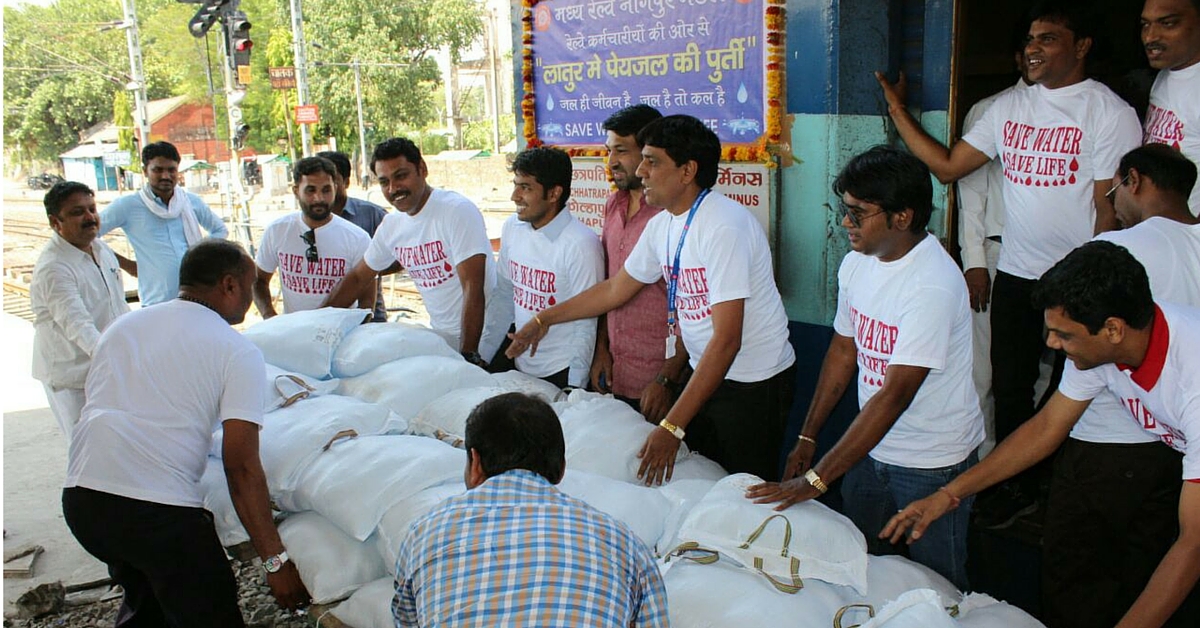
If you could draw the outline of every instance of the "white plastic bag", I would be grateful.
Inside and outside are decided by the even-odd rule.
[[[396,625],[391,612],[391,606],[395,593],[395,584],[393,578],[385,577],[367,584],[360,588],[347,600],[328,612],[351,628],[395,628]]]
[[[424,356],[397,360],[378,367],[364,375],[343,379],[338,393],[387,406],[405,419],[413,419],[430,402],[453,390],[468,388],[490,386],[493,381],[490,374],[478,367],[467,362],[460,357]]]
[[[331,362],[337,348],[347,334],[361,324],[370,311],[362,309],[323,308],[279,315],[254,325],[243,332],[245,337],[255,344],[262,352],[266,362],[287,371],[293,371],[319,379],[328,379],[331,375]]]
[[[514,370],[493,374],[494,385],[504,389],[508,392],[519,392],[540,398],[548,403],[553,403],[566,397],[562,390],[556,386],[542,379]]]
[[[777,512],[772,504],[755,504],[744,495],[747,488],[762,481],[750,474],[735,474],[720,481],[694,506],[677,533],[681,543],[694,542],[700,547],[718,552],[721,557],[735,561],[750,571],[764,574],[781,588],[792,587],[809,578],[852,587],[861,594],[867,593],[867,558],[865,538],[850,520],[816,501],[808,501]]]
[[[659,428],[650,424],[627,404],[611,397],[593,396],[583,401],[571,402],[562,410],[560,417],[566,442],[567,468],[581,470],[624,482],[639,483],[637,472],[641,462],[637,456],[650,432]],[[690,451],[681,443],[676,462],[687,458]]]
[[[448,345],[444,339],[430,329],[404,323],[393,322],[362,325],[349,332],[333,356],[332,371],[334,377],[344,378],[362,375],[386,363],[405,358],[433,355],[454,358],[460,357],[457,351]]]
[[[278,526],[280,536],[287,549],[289,558],[294,561],[302,579],[312,598],[314,604],[327,604],[344,598],[363,585],[386,575],[383,560],[375,550],[373,541],[361,542],[351,538],[318,513],[308,512],[291,515]]]
[[[716,480],[694,479],[680,479],[674,480],[655,489],[665,498],[670,506],[670,510],[664,520],[662,533],[655,545],[656,553],[661,555],[678,546],[680,542],[677,535],[680,527],[692,509],[711,489],[716,484]]]
[[[860,628],[956,628],[957,624],[942,605],[939,593],[928,589],[916,589],[904,593],[894,601],[877,610],[873,618],[861,624]]]
[[[434,436],[436,429],[448,434],[464,437],[466,420],[475,407],[488,399],[509,392],[499,387],[477,387],[453,390],[426,404],[411,423],[414,432],[423,435]]]
[[[221,544],[226,547],[231,547],[250,540],[236,512],[230,495],[222,461],[217,458],[210,456],[207,461],[205,470],[200,480],[200,489],[204,496],[204,508],[212,514],[216,531]]]
[[[396,565],[399,549],[407,537],[413,524],[447,499],[466,492],[465,484],[460,483],[450,483],[428,488],[409,498],[399,501],[386,511],[373,535],[377,552],[381,555],[388,573],[395,575]]]
[[[958,625],[962,628],[1045,628],[1043,624],[1020,608],[997,600],[985,594],[973,593],[967,595],[959,605]]]
[[[962,599],[962,595],[951,582],[930,568],[902,556],[872,556],[868,560],[867,575],[868,585],[864,601],[879,609],[909,590],[918,589],[927,589],[935,591],[940,596],[942,607],[950,607],[958,604]]]
[[[339,384],[339,380],[323,380],[300,373],[288,371],[267,363],[266,368],[266,386],[263,412],[270,412],[279,408],[291,405],[300,400],[332,393],[336,390]]]
[[[663,531],[663,526],[671,507],[667,499],[655,489],[614,480],[575,469],[567,471],[558,487],[563,493],[580,500],[621,522],[649,548],[653,548]]]
[[[322,452],[302,474],[288,502],[278,501],[281,507],[290,512],[314,510],[322,514],[346,533],[358,540],[365,540],[379,524],[385,512],[395,504],[414,495],[427,488],[461,478],[466,462],[465,452],[430,438],[402,435],[384,435],[359,437],[335,443],[328,451]]]

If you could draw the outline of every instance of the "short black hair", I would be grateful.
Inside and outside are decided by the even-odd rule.
[[[47,216],[53,216],[57,217],[61,212],[63,203],[71,196],[77,193],[85,193],[92,197],[96,196],[94,192],[88,185],[79,182],[71,181],[61,181],[54,184],[46,193],[43,200]]]
[[[1102,329],[1106,320],[1111,317],[1121,318],[1134,329],[1144,329],[1152,322],[1155,307],[1147,275],[1143,266],[1123,247],[1107,241],[1097,240],[1085,244],[1075,249],[1044,274],[1035,285],[1032,297],[1034,307],[1042,310],[1061,307],[1071,319],[1084,325],[1093,336]]]
[[[537,473],[553,484],[559,481],[565,468],[565,442],[561,425],[553,409],[541,399],[521,393],[506,393],[486,400],[477,406],[470,414],[466,422],[464,445],[466,450],[476,450],[484,473],[490,478],[513,469],[523,469]]]
[[[164,141],[150,143],[142,149],[142,161],[143,165],[147,164],[153,159],[157,157],[163,157],[169,160],[177,163],[181,162],[180,154],[174,145]]]
[[[697,165],[696,181],[700,188],[705,189],[713,187],[717,180],[721,149],[720,141],[715,132],[698,119],[690,115],[677,114],[660,118],[646,125],[637,135],[637,141],[640,146],[651,146],[662,149],[674,162],[677,166],[682,166],[689,161],[696,161]]]
[[[179,286],[189,288],[210,288],[218,285],[222,278],[229,275],[238,276],[246,272],[247,266],[253,264],[243,247],[238,243],[220,238],[209,237],[202,240],[188,250],[182,258],[179,274]]]
[[[339,151],[323,151],[316,153],[316,157],[324,158],[332,162],[343,179],[349,180],[351,175],[351,163],[347,154]]]
[[[1087,38],[1094,39],[1096,21],[1093,9],[1081,0],[1042,0],[1032,5],[1026,14],[1026,26],[1031,25],[1035,21],[1043,21],[1060,25],[1071,31],[1077,41]]]
[[[383,160],[388,160],[403,157],[416,167],[422,160],[420,149],[416,144],[407,138],[398,137],[386,140],[377,145],[372,154],[369,165],[371,170],[374,174],[376,162]]]
[[[1187,156],[1165,144],[1153,143],[1138,147],[1125,154],[1120,161],[1118,172],[1123,180],[1131,169],[1136,169],[1141,176],[1149,178],[1161,190],[1176,194],[1185,200],[1189,198],[1197,179],[1197,166]]]
[[[515,157],[511,168],[512,172],[534,177],[537,182],[542,185],[544,198],[549,194],[550,189],[559,185],[563,191],[559,198],[558,210],[565,207],[570,195],[573,170],[570,156],[563,150],[551,147],[537,147],[522,151]]]
[[[659,119],[663,116],[658,110],[648,104],[640,103],[622,109],[609,116],[602,124],[602,128],[606,131],[610,131],[619,136],[624,137],[637,134],[644,127],[655,120]]]
[[[898,214],[909,208],[914,212],[909,231],[918,234],[926,229],[932,213],[932,184],[930,172],[926,165],[910,153],[892,147],[879,145],[872,148],[852,158],[843,168],[832,184],[833,192],[839,196],[847,192],[858,199],[878,205],[889,214]]]
[[[337,174],[336,168],[333,162],[323,157],[317,156],[312,156],[303,158],[297,161],[293,168],[293,182],[298,185],[302,177],[308,175],[312,175],[322,172],[328,174],[331,178],[335,178]]]

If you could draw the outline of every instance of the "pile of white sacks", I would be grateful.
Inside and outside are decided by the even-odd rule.
[[[546,382],[517,373],[492,375],[466,362],[432,331],[398,323],[358,325],[367,311],[326,309],[274,317],[245,331],[269,363],[260,452],[274,506],[283,514],[279,532],[316,604],[340,603],[330,612],[352,628],[393,628],[390,608],[397,551],[412,523],[444,500],[464,492],[462,436],[467,415],[482,400],[511,390],[529,393],[550,401],[564,425],[568,471],[559,488],[620,520],[660,557],[673,626],[699,628],[756,625],[886,628],[1022,628],[1042,625],[1021,610],[981,594],[964,595],[938,574],[905,558],[867,556],[864,537],[845,517],[814,501],[777,512],[744,499],[744,488],[758,479],[747,475],[727,476],[720,466],[682,446],[671,483],[651,489],[636,481],[637,453],[652,427],[621,401],[577,390],[568,396]],[[221,462],[221,435],[218,431],[202,482],[222,543],[229,547],[249,540],[230,502]]]

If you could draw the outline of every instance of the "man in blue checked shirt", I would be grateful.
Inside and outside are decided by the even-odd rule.
[[[653,627],[669,625],[665,587],[651,553],[623,524],[554,488],[565,472],[565,445],[561,427],[551,407],[542,401],[518,392],[489,399],[474,409],[467,421],[465,443],[469,459],[463,476],[469,492],[446,501],[414,524],[399,552],[393,614],[397,627],[502,626],[576,627],[580,626]]]

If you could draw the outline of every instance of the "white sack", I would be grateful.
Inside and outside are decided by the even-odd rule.
[[[361,309],[321,308],[321,309],[282,314],[256,324],[243,332],[244,336],[256,345],[262,352],[267,363],[288,371],[293,371],[320,379],[328,379],[331,375],[331,362],[337,348],[347,334],[359,326],[370,311]]]
[[[688,480],[704,480],[712,482],[718,481],[729,475],[727,471],[716,462],[695,451],[690,451],[686,454],[677,458],[676,463],[673,469],[671,483]]]
[[[394,322],[360,325],[349,333],[333,355],[332,364],[332,373],[334,377],[344,378],[362,375],[383,364],[404,358],[426,356],[461,357],[455,349],[449,346],[443,338],[429,329],[404,323]]]
[[[580,500],[620,521],[649,548],[653,549],[663,530],[663,525],[670,511],[671,503],[655,489],[610,479],[573,468],[567,471],[558,487],[563,493]]]
[[[391,577],[385,577],[365,585],[359,589],[347,600],[330,611],[331,614],[348,626],[355,628],[396,628],[390,607],[395,594],[394,582]]]
[[[1020,608],[997,600],[985,594],[973,593],[968,595],[959,605],[958,625],[962,628],[1045,628],[1043,624]]]
[[[403,435],[381,435],[360,437],[338,442],[327,451],[321,453],[301,476],[287,503],[278,502],[284,510],[295,512],[314,510],[322,514],[346,533],[358,540],[365,540],[378,525],[386,511],[395,504],[427,488],[462,477],[466,461],[466,453],[434,439]]]
[[[426,404],[411,423],[414,432],[422,435],[433,436],[436,430],[461,437],[465,437],[465,424],[470,413],[482,402],[492,397],[507,393],[503,388],[494,387],[478,387],[453,390]]]
[[[641,462],[637,456],[650,432],[659,428],[649,423],[628,405],[611,397],[594,396],[583,401],[569,403],[560,414],[566,445],[567,468],[581,470],[624,482],[641,483],[636,474]],[[677,462],[686,458],[690,451],[681,443],[677,457]]]
[[[212,513],[215,528],[221,544],[227,548],[250,540],[234,508],[228,487],[222,461],[210,456],[207,460],[206,468],[200,480],[200,489],[204,497],[204,508]]]
[[[360,542],[348,536],[324,517],[313,512],[291,515],[277,527],[290,559],[295,563],[301,577],[315,604],[327,604],[344,598],[363,585],[386,575],[383,561],[376,551],[372,542]]]
[[[680,527],[692,509],[711,489],[716,484],[716,480],[694,479],[677,479],[655,489],[666,499],[670,506],[670,510],[663,522],[663,531],[655,545],[656,553],[661,555],[678,546],[680,542],[677,535]]]
[[[847,602],[839,593],[848,590],[815,580],[806,581],[805,587],[795,594],[785,594],[778,591],[762,576],[743,570],[723,561],[708,565],[703,565],[684,560],[664,575],[669,602],[670,624],[682,628],[745,628],[749,626],[803,628],[832,628],[833,615]]]
[[[263,412],[270,412],[279,408],[290,400],[294,403],[300,399],[311,398],[332,393],[336,390],[339,384],[339,380],[323,380],[300,373],[287,371],[267,363],[266,368],[266,385]]]
[[[876,616],[863,624],[859,628],[958,628],[956,623],[941,604],[939,593],[928,589],[916,589],[902,594],[898,599],[886,605],[881,609],[876,609]]]
[[[566,397],[562,390],[553,384],[542,379],[514,370],[493,374],[494,385],[504,389],[508,392],[518,392],[537,397],[548,403],[553,403]]]
[[[362,376],[342,380],[338,393],[387,406],[404,419],[413,419],[428,404],[450,391],[459,389],[490,386],[493,381],[490,374],[478,367],[467,362],[460,357],[426,356],[400,359],[383,365]]]
[[[938,593],[943,607],[951,607],[962,601],[962,595],[951,582],[930,568],[902,556],[893,555],[885,556],[870,555],[868,559],[867,574],[867,594],[864,601],[879,609],[909,590],[918,589],[929,589]]]
[[[411,497],[398,502],[386,511],[374,533],[376,551],[381,556],[388,573],[395,575],[396,565],[399,549],[407,537],[413,524],[447,499],[466,492],[465,484],[459,483],[450,483],[428,488]]]
[[[677,534],[682,542],[694,541],[704,548],[718,551],[722,559],[731,559],[749,569],[753,569],[754,558],[762,558],[764,571],[781,582],[791,582],[794,559],[798,559],[797,571],[801,579],[815,578],[829,583],[850,586],[864,595],[867,591],[867,557],[865,540],[862,534],[847,518],[816,501],[808,501],[777,512],[772,504],[755,504],[745,497],[746,488],[762,481],[750,474],[736,474],[719,481],[691,511]],[[768,519],[773,518],[748,550],[740,547]],[[787,525],[784,520],[790,522],[791,536],[785,556],[782,552]]]

